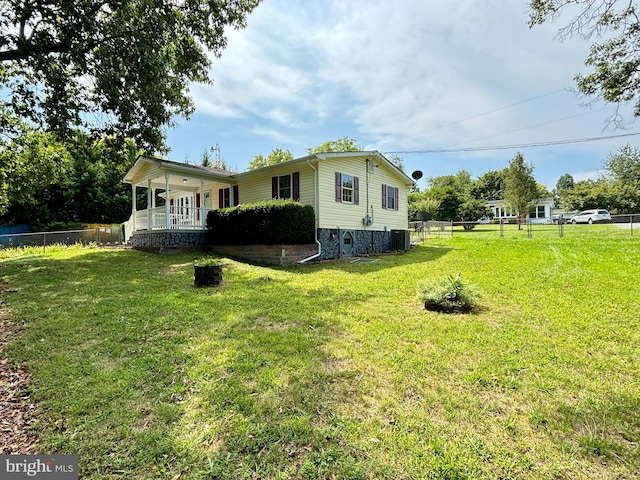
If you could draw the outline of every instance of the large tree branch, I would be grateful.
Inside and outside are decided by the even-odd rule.
[[[63,42],[56,42],[47,45],[37,46],[30,45],[25,48],[17,48],[8,50],[0,51],[0,63],[15,61],[25,60],[37,55],[47,55],[57,53],[67,53],[71,50],[68,44]]]

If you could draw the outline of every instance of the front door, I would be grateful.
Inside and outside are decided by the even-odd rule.
[[[345,231],[341,231],[340,244],[340,248],[341,256],[348,257],[354,256],[355,252],[355,236],[354,231],[347,230]]]

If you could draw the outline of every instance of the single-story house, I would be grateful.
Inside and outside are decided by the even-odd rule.
[[[377,151],[320,153],[240,173],[225,171],[141,155],[123,179],[132,186],[132,216],[125,226],[125,235],[129,244],[137,248],[201,247],[205,241],[206,216],[208,210],[273,199],[290,199],[314,206],[317,233],[315,257],[328,259],[409,248],[408,211],[407,193],[414,181]],[[137,210],[136,195],[139,188],[147,189],[147,209]]]
[[[526,222],[536,224],[549,224],[553,222],[553,215],[554,199],[551,197],[536,200],[530,203],[529,212],[526,216]],[[494,219],[503,221],[514,220],[518,218],[518,213],[505,204],[504,200],[494,200],[487,202],[487,207],[492,211]]]

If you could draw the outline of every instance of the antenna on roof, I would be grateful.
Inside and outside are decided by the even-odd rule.
[[[218,143],[217,142],[215,146],[210,148],[211,153],[212,152],[215,152],[215,160],[217,165],[220,165],[221,163],[221,154],[220,147]]]

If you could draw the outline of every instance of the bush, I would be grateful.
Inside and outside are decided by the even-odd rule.
[[[450,275],[433,279],[425,279],[418,283],[417,294],[417,298],[424,303],[426,310],[445,312],[467,312],[473,309],[480,295],[475,288],[463,282],[459,273],[454,277]]]
[[[209,242],[213,245],[267,245],[290,244],[308,244],[314,242],[315,234],[315,219],[313,207],[289,200],[274,200],[250,204],[244,204],[237,207],[208,211],[207,222],[207,229],[209,233]]]

